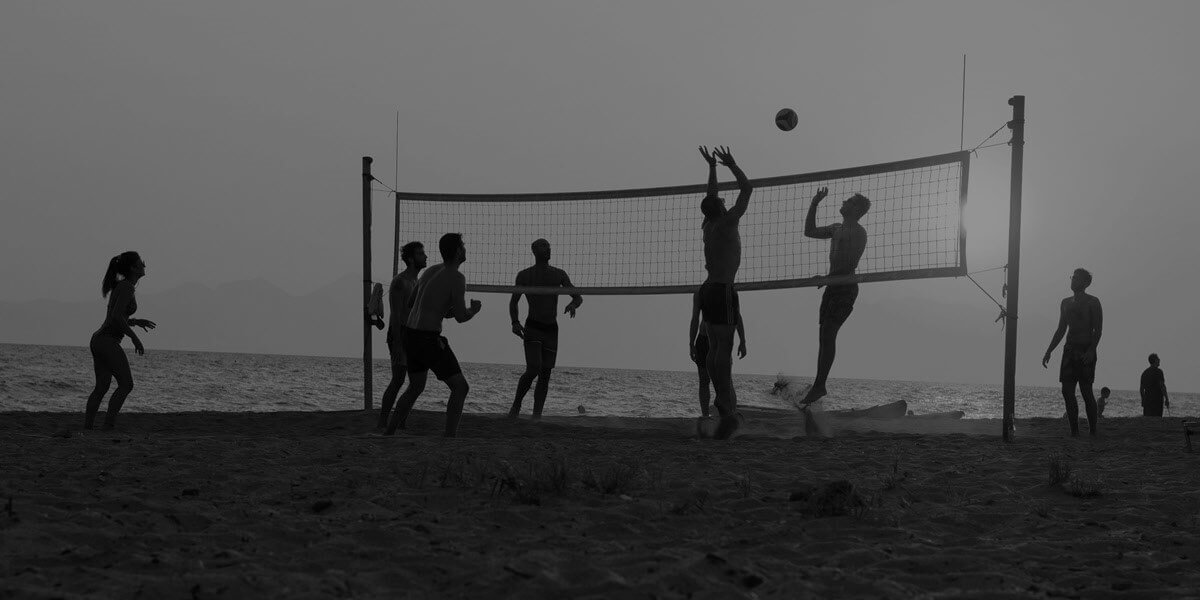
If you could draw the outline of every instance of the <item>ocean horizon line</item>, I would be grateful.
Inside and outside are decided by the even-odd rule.
[[[161,348],[146,346],[147,351],[218,354],[249,356],[299,357],[319,359],[361,360],[362,356],[327,354],[315,354],[272,352],[256,352],[232,350]],[[985,382],[962,380],[921,380],[869,377],[830,377],[832,381],[850,381],[899,383],[904,384],[1002,386],[1002,382]],[[695,373],[691,370],[669,369],[656,369],[629,367],[559,364],[555,369],[589,369],[638,372],[679,373]],[[735,370],[734,375],[761,377],[783,377],[803,382],[811,381],[812,376],[779,372],[772,373],[742,372]],[[87,349],[87,345],[65,344],[41,344],[0,341],[0,345],[17,346]],[[459,361],[465,365],[477,365],[522,368],[524,363]],[[1017,388],[1048,390],[1057,390],[1058,386],[1016,383]],[[1114,391],[1130,392],[1137,393],[1136,389],[1107,386]],[[385,356],[372,357],[372,362],[386,364],[389,359]],[[1172,390],[1173,394],[1196,394],[1200,392]]]

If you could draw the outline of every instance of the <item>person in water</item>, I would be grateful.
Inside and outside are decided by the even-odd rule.
[[[127,251],[112,257],[102,280],[102,297],[108,298],[105,318],[99,329],[93,333],[89,345],[95,372],[95,385],[86,403],[84,428],[92,429],[100,405],[115,377],[118,386],[109,400],[103,426],[105,430],[114,428],[118,414],[133,386],[133,381],[129,361],[121,345],[122,338],[129,336],[138,355],[144,355],[146,349],[132,327],[140,327],[145,331],[156,328],[156,324],[148,319],[132,318],[137,309],[135,286],[146,274],[146,265],[137,252]]]

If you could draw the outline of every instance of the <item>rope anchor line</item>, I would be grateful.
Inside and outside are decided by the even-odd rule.
[[[989,293],[972,277],[972,273],[967,273],[966,277],[991,300],[996,304],[1000,311],[998,316],[993,323],[1000,323],[1003,330],[1008,319],[1009,314],[1005,307]],[[1006,297],[1008,288],[1007,278],[1008,270],[1008,265],[1003,265],[1005,266],[974,272],[979,273],[994,270],[1001,268],[1004,269],[1004,273],[1005,280],[1003,284],[1001,293],[1002,297]],[[1011,317],[1015,320],[1017,317],[1014,315]]]

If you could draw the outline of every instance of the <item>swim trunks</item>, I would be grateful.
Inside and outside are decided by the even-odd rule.
[[[527,318],[524,327],[524,343],[527,353],[532,350],[531,345],[540,346],[540,353],[541,365],[543,369],[554,368],[556,360],[559,328],[557,323],[545,323]]]
[[[402,368],[406,366],[407,362],[406,357],[401,340],[402,340],[402,334],[405,328],[402,326],[398,327],[389,328],[386,337],[386,341],[389,352],[391,364],[393,368]]]
[[[819,324],[843,325],[852,312],[859,290],[858,284],[850,284],[846,285],[832,285],[825,288],[819,311]]]
[[[1077,344],[1067,343],[1064,347],[1060,370],[1060,382],[1066,384],[1090,384],[1094,382],[1096,361],[1086,362],[1084,356],[1091,347],[1091,344]]]
[[[703,367],[705,366],[709,348],[709,338],[705,335],[699,335],[695,341],[695,357],[694,361],[698,366]]]
[[[444,381],[456,375],[461,374],[461,368],[453,351],[450,347],[446,338],[440,335],[441,332],[410,329],[406,327],[402,330],[401,339],[401,344],[408,361],[407,368],[408,373],[422,372],[432,370],[438,379]]]
[[[737,293],[732,284],[712,282],[705,282],[699,289],[701,311],[704,322],[714,325],[736,325],[739,312],[739,302]]]

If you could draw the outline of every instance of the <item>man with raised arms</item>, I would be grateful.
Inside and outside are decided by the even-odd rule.
[[[377,428],[382,429],[387,426],[389,414],[405,380],[407,362],[401,343],[401,333],[412,305],[420,271],[427,266],[427,258],[423,244],[417,241],[413,241],[404,245],[401,250],[401,258],[406,268],[395,276],[391,282],[388,294],[390,317],[386,338],[391,364],[391,379],[383,394]]]
[[[1073,295],[1062,300],[1060,304],[1060,320],[1042,360],[1045,369],[1054,350],[1066,334],[1066,338],[1060,368],[1060,379],[1071,435],[1078,436],[1078,405],[1073,391],[1077,384],[1083,398],[1091,436],[1097,433],[1097,408],[1092,389],[1097,359],[1097,347],[1101,338],[1103,321],[1102,309],[1099,299],[1084,292],[1093,280],[1090,271],[1080,268],[1074,271],[1070,279],[1070,285]]]
[[[469,309],[465,302],[465,277],[458,269],[466,259],[466,252],[461,233],[446,233],[439,241],[439,249],[444,262],[429,268],[420,278],[415,293],[415,297],[402,334],[401,342],[408,362],[407,367],[410,383],[399,399],[386,429],[386,435],[392,435],[398,427],[403,427],[415,402],[425,388],[428,371],[432,370],[437,378],[446,383],[451,390],[446,411],[445,437],[451,437],[455,435],[469,386],[462,374],[458,361],[446,338],[441,335],[443,319],[453,317],[459,324],[468,321],[481,310],[481,302],[472,298]]]
[[[855,194],[843,202],[840,211],[844,221],[820,227],[816,226],[816,210],[819,204],[828,194],[828,188],[822,186],[812,198],[806,217],[804,234],[808,237],[831,240],[829,277],[854,275],[866,246],[867,234],[865,228],[858,222],[870,208],[870,199],[860,194]],[[819,346],[816,377],[800,402],[801,410],[827,394],[826,382],[835,358],[837,334],[852,312],[859,290],[858,283],[843,283],[826,286],[819,311]]]
[[[740,425],[741,416],[736,409],[736,396],[732,382],[732,360],[733,336],[740,311],[734,284],[741,257],[739,223],[747,208],[753,188],[741,168],[736,163],[728,147],[716,147],[711,153],[703,146],[698,149],[708,164],[708,178],[707,193],[700,206],[704,218],[702,223],[704,254],[707,278],[698,291],[700,307],[707,330],[709,341],[707,369],[714,388],[714,404],[721,419],[713,436],[718,439],[728,439]],[[729,169],[736,179],[739,187],[739,194],[733,207],[727,209],[723,200],[718,194],[716,167],[718,161]],[[688,346],[691,351],[695,333],[689,332]]]
[[[553,294],[525,294],[528,305],[528,315],[523,327],[519,320],[519,300],[522,293],[514,293],[511,297],[509,307],[513,333],[523,340],[526,369],[519,379],[515,398],[508,416],[516,419],[519,415],[523,399],[536,377],[535,400],[532,417],[540,420],[546,398],[551,372],[556,362],[558,342],[557,305],[558,296]],[[539,287],[572,288],[573,284],[565,271],[549,264],[551,250],[549,242],[539,238],[530,245],[536,261],[534,265],[519,272],[516,278],[516,286]],[[579,294],[571,294],[571,301],[564,307],[564,313],[574,317],[583,300]]]

